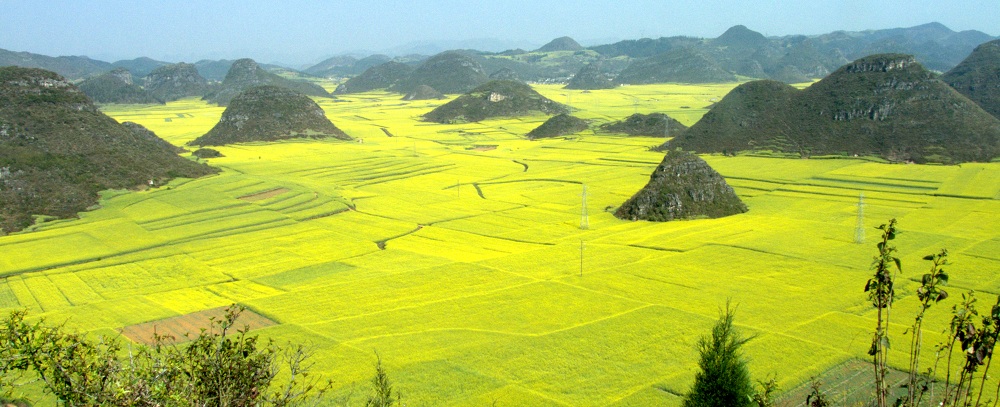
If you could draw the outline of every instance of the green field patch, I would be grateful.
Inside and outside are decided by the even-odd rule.
[[[479,264],[532,278],[545,280],[569,277],[588,276],[611,268],[626,267],[630,264],[653,258],[659,258],[675,255],[672,253],[647,249],[585,242],[581,254],[581,244],[569,242],[478,262]]]
[[[65,297],[69,303],[75,306],[96,302],[103,301],[104,297],[101,296],[96,292],[84,281],[75,273],[68,272],[48,274],[48,277],[52,282]]]
[[[2,281],[0,284],[0,310],[19,308],[21,304],[18,300],[17,296],[7,281]]]
[[[181,315],[208,309],[222,307],[229,305],[233,303],[231,299],[223,297],[211,291],[206,286],[183,288],[170,291],[163,291],[143,296],[150,301]]]
[[[245,303],[255,299],[284,294],[284,291],[272,287],[247,280],[238,280],[235,281],[205,286],[208,291],[233,302]],[[268,310],[258,310],[262,313],[268,313]]]
[[[356,318],[370,314],[391,313],[396,310],[418,307],[465,296],[475,293],[487,293],[527,283],[528,280],[506,273],[473,265],[456,264],[444,266],[426,268],[384,275],[377,270],[352,270],[330,275],[296,291],[248,302],[252,306],[270,313],[287,316],[287,322],[309,324],[348,318]],[[330,333],[336,337],[340,333]]]
[[[43,275],[35,275],[37,276],[27,277],[22,280],[35,299],[42,311],[51,311],[66,308],[72,305],[66,298],[55,284],[47,277]]]
[[[638,407],[654,405],[661,406],[681,406],[684,398],[680,395],[674,394],[655,386],[645,386],[633,393],[611,404],[610,407]]]
[[[165,257],[155,258],[117,265],[92,268],[78,271],[76,275],[102,297],[110,299],[117,299],[199,285],[210,284],[227,280],[227,277],[207,267],[202,263],[187,255],[173,255]]]
[[[975,256],[989,259],[997,261],[1000,261],[1000,239],[996,238],[993,239],[983,240],[967,248],[963,253],[971,256]]]
[[[17,300],[21,307],[33,311],[41,311],[41,307],[35,299],[34,296],[29,288],[26,284],[22,276],[14,276],[6,279],[7,285],[10,290]]]
[[[427,253],[447,258],[453,261],[475,261],[533,249],[539,245],[512,240],[501,239],[461,232],[439,227],[425,227],[416,232],[403,236],[386,244],[386,248],[390,250],[406,250],[415,253]]]
[[[979,163],[966,163],[959,166],[953,171],[954,175],[936,191],[938,195],[948,196],[993,199],[1000,199],[1000,170],[995,165]]]
[[[334,261],[326,263],[311,265],[258,278],[254,281],[270,286],[286,290],[309,285],[312,283],[325,281],[335,277],[336,274],[357,268],[352,265]]]
[[[169,337],[166,343],[179,343],[193,340],[203,330],[210,330],[217,329],[213,322],[221,320],[226,316],[226,307],[220,307],[187,314],[123,327],[121,331],[122,335],[136,343],[153,344],[155,335],[161,335]],[[238,318],[234,325],[240,329],[254,330],[273,325],[274,322],[250,310],[245,310],[240,313]]]
[[[341,260],[344,263],[367,269],[372,273],[383,274],[390,274],[402,272],[447,264],[451,263],[449,260],[439,257],[427,254],[422,254],[399,250],[375,250],[374,252]]]
[[[633,393],[637,383],[647,385],[653,381],[683,372],[683,383],[671,383],[672,391],[686,392],[694,372],[693,362],[697,360],[696,339],[706,330],[713,319],[662,307],[646,307],[627,313],[539,336],[516,337],[485,346],[478,352],[470,352],[452,359],[506,381],[519,384],[566,405],[607,405]],[[560,314],[562,319],[573,315],[565,312]]]
[[[315,325],[310,328],[342,340],[354,340],[384,336],[407,334],[431,330],[466,330],[501,333],[516,335],[537,335],[582,325],[643,307],[640,303],[574,288],[561,284],[539,282],[481,294],[370,315],[360,318],[343,319]],[[558,314],[564,317],[551,318]]]
[[[178,314],[153,302],[141,296],[131,296],[118,299],[88,304],[81,306],[44,313],[39,315],[51,323],[64,324],[67,329],[84,332],[102,329],[118,329],[124,326],[170,317]]]
[[[852,359],[843,362],[825,371],[815,378],[822,383],[821,390],[833,405],[844,406],[862,405],[871,402],[875,387],[872,377],[872,363],[857,359]],[[811,383],[807,382],[787,390],[776,400],[783,405],[803,405],[812,391]],[[907,394],[905,388],[899,387],[909,380],[907,374],[895,369],[889,369],[886,379],[891,388],[887,400],[895,400],[900,397],[905,398]],[[942,390],[943,385],[939,385]]]
[[[499,406],[503,405],[520,406],[555,407],[566,407],[568,405],[557,400],[554,400],[520,385],[513,384],[475,395],[471,395],[467,398],[460,400],[456,400],[446,405],[449,406],[466,406],[470,407],[474,406],[495,405]]]
[[[402,366],[392,370],[390,374],[397,378],[394,382],[395,387],[406,392],[404,404],[411,405],[443,406],[454,405],[453,400],[465,400],[502,387],[506,383],[471,369],[466,366],[459,365],[446,360],[438,360]]]
[[[355,239],[374,242],[401,235],[416,227],[415,223],[395,220],[354,211],[347,211],[336,216],[317,219],[309,222],[313,225],[336,232],[350,231]]]
[[[249,202],[255,202],[265,200],[271,198],[290,192],[288,188],[281,187],[279,188],[271,189],[269,190],[246,195],[241,196],[236,199],[238,199]]]

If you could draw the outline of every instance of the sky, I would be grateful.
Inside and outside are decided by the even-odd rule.
[[[336,54],[402,53],[420,46],[457,47],[479,44],[481,50],[496,51],[518,47],[531,50],[557,37],[569,36],[586,46],[631,39],[681,35],[715,38],[731,26],[740,24],[769,36],[821,34],[839,30],[853,31],[907,27],[938,21],[955,31],[978,30],[993,36],[1000,36],[1000,0],[768,0],[627,0],[607,1],[585,0],[564,1],[534,0],[287,0],[281,1],[235,0],[199,1],[165,0],[0,0],[0,48],[54,56],[83,55],[108,62],[145,56],[169,62],[251,57],[258,61],[304,67]]]

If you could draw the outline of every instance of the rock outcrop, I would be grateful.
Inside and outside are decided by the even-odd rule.
[[[662,147],[668,150],[677,148],[704,153],[711,152],[732,153],[748,150],[768,150],[808,157],[812,155],[843,155],[878,156],[890,161],[954,163],[970,161],[988,161],[1000,155],[1000,121],[938,79],[907,54],[882,54],[863,58],[847,64],[820,81],[801,91],[776,81],[753,81],[735,88],[698,122],[687,131]]]
[[[250,88],[233,98],[217,124],[207,133],[188,144],[199,146],[215,146],[242,142],[271,141],[293,138],[325,138],[330,137],[345,140],[352,139],[332,123],[325,115],[324,111],[310,97],[289,89],[270,85]]]
[[[637,113],[628,117],[624,120],[605,124],[600,126],[601,132],[616,133],[623,133],[632,136],[665,137],[675,137],[687,130],[686,126],[665,114],[661,113],[641,114]]]
[[[194,64],[179,63],[157,67],[145,77],[145,87],[150,94],[159,99],[167,102],[189,97],[204,96],[210,89],[207,80],[200,75]]]
[[[55,73],[39,69],[8,67],[0,69],[0,121],[0,228],[7,233],[23,229],[32,224],[35,214],[63,218],[72,217],[98,202],[98,191],[162,184],[174,177],[196,177],[216,172],[213,168],[184,159],[176,154],[176,148],[137,125],[123,125],[100,112],[91,100],[75,86]]]
[[[94,101],[100,103],[143,104],[156,104],[164,102],[149,93],[143,88],[134,82],[131,72],[124,68],[117,68],[111,71],[83,81],[79,85],[79,89]]]
[[[534,52],[544,52],[567,51],[577,51],[585,49],[579,43],[570,37],[565,36],[554,39]]]
[[[377,89],[385,89],[397,83],[411,74],[414,69],[408,65],[397,62],[389,61],[369,68],[359,75],[351,78],[338,86],[333,93],[336,94],[345,94],[365,92]]]
[[[235,96],[252,87],[265,86],[276,86],[292,90],[309,96],[330,97],[330,94],[318,85],[307,82],[295,81],[281,77],[264,69],[251,59],[241,59],[233,62],[220,87],[203,98],[208,101],[225,107]]]
[[[410,92],[405,95],[401,100],[422,100],[439,99],[443,99],[446,97],[444,95],[429,86],[425,85],[420,85]]]
[[[390,88],[389,90],[405,94],[412,91],[421,85],[426,85],[446,94],[465,93],[489,80],[481,65],[473,59],[462,53],[454,51],[446,51],[432,57],[423,63],[406,78]]]
[[[743,213],[749,210],[722,177],[700,157],[683,151],[670,151],[651,175],[648,184],[618,208],[614,215],[620,219],[633,220],[664,221],[701,218],[718,218]]]
[[[1000,40],[995,40],[980,45],[964,60],[957,66],[940,77],[941,80],[947,83],[959,92],[978,104],[986,111],[995,117],[1000,118]]]
[[[532,140],[542,138],[546,138],[557,137],[575,133],[588,129],[588,124],[585,120],[563,113],[552,117],[528,133],[526,137]]]
[[[603,62],[596,61],[583,66],[573,77],[565,87],[565,89],[587,90],[610,89],[616,86],[612,76],[602,70]]]
[[[517,81],[510,81],[499,80],[488,82],[457,98],[443,105],[422,116],[427,120],[440,123],[469,122],[475,122],[494,117],[512,117],[533,114],[556,114],[569,112],[566,107],[539,94],[528,85]]]

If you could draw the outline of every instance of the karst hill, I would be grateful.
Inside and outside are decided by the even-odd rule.
[[[517,81],[497,80],[488,82],[457,98],[443,105],[436,108],[423,116],[426,120],[440,123],[475,122],[494,117],[512,117],[533,114],[553,114],[568,113],[568,108],[541,95],[528,85]]]
[[[410,75],[415,70],[411,66],[398,62],[390,61],[369,68],[359,75],[351,78],[338,86],[333,93],[336,94],[345,94],[365,92],[372,90],[389,88]]]
[[[100,103],[148,104],[164,103],[161,99],[155,97],[145,89],[135,82],[131,72],[124,68],[117,68],[109,72],[82,81],[77,87],[95,102]]]
[[[615,83],[628,84],[646,84],[671,82],[690,83],[709,83],[732,82],[737,80],[736,76],[731,72],[724,69],[720,64],[705,53],[693,48],[679,48],[645,59],[635,61],[622,71],[615,79]]]
[[[585,48],[572,38],[567,36],[563,36],[555,39],[546,44],[534,51],[535,52],[545,52],[568,51],[579,51]]]
[[[90,98],[58,74],[40,69],[11,67],[0,69],[0,124],[0,227],[5,232],[18,231],[32,224],[34,214],[62,218],[71,217],[97,203],[99,190],[130,188],[152,184],[159,185],[174,177],[196,177],[212,173],[217,170],[178,156],[174,147],[137,125],[122,125],[99,111]]]
[[[1000,118],[1000,40],[995,40],[980,45],[964,60],[957,66],[940,77],[941,80],[947,83],[959,92],[975,102],[995,117]]]
[[[542,138],[547,138],[558,137],[575,133],[585,130],[589,127],[587,121],[564,113],[550,118],[540,125],[526,134],[526,138],[532,140]]]
[[[324,111],[309,97],[290,89],[269,85],[250,88],[233,98],[217,124],[207,133],[188,144],[199,146],[214,146],[245,142],[264,141],[273,141],[292,138],[333,138],[347,140],[352,139],[331,122],[325,115]]]
[[[225,78],[219,88],[204,97],[208,101],[225,107],[234,97],[245,90],[253,87],[270,85],[290,89],[309,96],[330,97],[330,94],[321,87],[313,83],[290,80],[265,70],[251,59],[241,59],[233,62]]]
[[[407,94],[421,85],[426,85],[444,94],[458,94],[467,92],[489,80],[481,65],[472,58],[460,52],[454,51],[447,51],[431,57],[417,68],[407,77],[401,80],[389,89],[392,91]]]
[[[564,89],[587,90],[610,89],[615,87],[614,76],[604,71],[603,67],[604,65],[602,61],[596,61],[584,65],[569,81]]]
[[[642,114],[636,113],[623,120],[604,124],[599,127],[602,132],[613,133],[621,133],[632,136],[665,137],[675,137],[687,130],[686,126],[665,114],[661,113]]]
[[[152,70],[145,78],[145,88],[150,94],[159,99],[167,102],[189,97],[202,96],[209,92],[210,87],[206,79],[199,74],[195,65],[184,63],[177,63],[160,66]]]
[[[413,90],[405,95],[402,99],[407,101],[416,100],[445,99],[445,96],[429,86],[425,85],[419,85]]]
[[[794,154],[806,157],[817,155],[877,156],[892,161],[956,163],[970,161],[988,161],[1000,155],[1000,121],[943,82],[908,55],[896,54],[881,54],[862,58],[843,66],[824,79],[803,90],[773,81],[753,81],[735,88],[698,122],[684,133],[666,144],[665,149],[681,148],[702,153],[712,152],[731,153],[750,150],[765,150]]]
[[[747,208],[724,179],[701,158],[691,153],[680,151],[670,151],[664,158],[651,175],[649,183],[617,209],[614,215],[620,219],[633,220],[666,221],[701,218],[718,218],[747,212]]]

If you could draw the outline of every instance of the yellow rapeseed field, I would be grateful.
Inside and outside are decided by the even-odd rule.
[[[97,208],[76,219],[42,223],[28,231],[0,238],[0,309],[28,308],[33,316],[104,336],[126,326],[205,310],[237,302],[278,323],[255,332],[280,341],[308,344],[314,351],[315,370],[335,382],[332,402],[364,400],[377,350],[407,405],[463,406],[500,405],[601,406],[678,405],[697,371],[696,340],[710,328],[727,299],[738,305],[736,322],[743,331],[757,336],[746,347],[752,373],[760,379],[772,374],[785,391],[847,361],[866,357],[875,316],[863,293],[879,224],[896,217],[903,232],[896,241],[903,261],[891,335],[900,345],[916,307],[912,291],[927,266],[920,258],[945,246],[949,249],[952,298],[969,289],[988,299],[1000,290],[1000,163],[951,166],[892,165],[861,159],[789,159],[754,156],[703,156],[727,179],[751,210],[728,218],[655,223],[622,221],[611,216],[614,209],[645,184],[663,155],[649,150],[666,139],[602,134],[590,130],[557,139],[526,141],[523,135],[546,120],[542,115],[451,125],[427,123],[419,118],[445,100],[404,102],[397,93],[373,92],[317,100],[330,119],[356,141],[302,140],[217,147],[224,157],[207,160],[222,173],[137,192],[108,191]],[[671,84],[576,92],[545,84],[534,88],[596,125],[640,113],[664,112],[691,126],[736,84],[702,86]],[[184,145],[213,127],[224,109],[193,98],[158,106],[104,106],[105,112],[118,120],[139,122],[173,144]],[[947,322],[949,301],[928,313],[928,343]],[[865,243],[855,243],[859,195],[864,194]],[[897,347],[890,356],[892,365],[905,366],[905,348]]]

